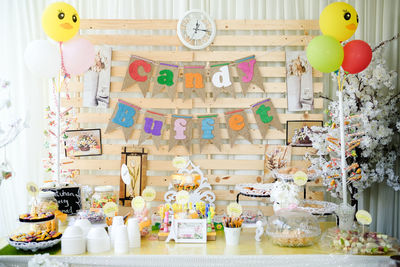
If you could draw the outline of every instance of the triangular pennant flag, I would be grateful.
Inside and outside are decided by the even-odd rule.
[[[191,98],[191,93],[194,92],[205,102],[206,98],[205,84],[206,82],[206,72],[204,66],[184,66],[184,85],[183,89],[184,93],[184,101],[187,99]]]
[[[227,112],[226,111],[225,115],[228,132],[228,133],[230,140],[231,148],[239,135],[243,136],[246,139],[251,143],[252,143],[252,138],[251,136],[249,127],[246,113],[245,113],[244,109],[241,109],[233,111]]]
[[[257,124],[262,137],[264,138],[267,133],[269,126],[270,125],[283,132],[283,128],[278,116],[278,115],[272,103],[271,99],[266,99],[264,100],[252,105],[251,107]]]
[[[159,93],[166,89],[171,100],[175,99],[176,92],[176,88],[178,81],[179,70],[179,66],[165,63],[159,63],[158,68],[155,72],[156,74],[155,82],[154,83],[152,95],[153,97]]]
[[[265,91],[263,84],[263,80],[256,62],[255,55],[240,59],[235,61],[235,66],[236,66],[240,84],[244,95],[246,95],[247,91],[251,83],[257,86],[264,91]]]
[[[210,65],[210,77],[213,89],[213,94],[214,102],[218,96],[223,92],[230,94],[236,99],[236,95],[233,83],[232,71],[230,65],[230,63],[215,63]]]
[[[124,79],[123,84],[121,89],[123,90],[135,84],[138,85],[144,97],[145,97],[150,85],[151,77],[153,76],[154,68],[154,63],[153,61],[136,56],[132,55],[129,62]]]
[[[214,144],[221,152],[221,137],[220,132],[218,115],[216,114],[212,114],[214,115],[207,115],[197,116],[198,120],[198,125],[197,127],[199,132],[200,146],[200,153],[205,144]]]
[[[163,132],[166,127],[165,126],[165,122],[166,120],[165,115],[158,113],[150,111],[146,111],[144,119],[143,128],[140,135],[138,143],[138,145],[140,145],[146,140],[152,138],[153,141],[158,150],[159,149],[162,138]]]
[[[107,133],[112,131],[119,127],[121,127],[125,137],[125,141],[128,141],[129,137],[132,133],[134,124],[137,123],[137,119],[141,108],[124,101],[120,99],[118,101],[105,131]]]
[[[175,146],[176,146],[180,144],[184,146],[187,150],[189,152],[190,152],[190,148],[192,137],[192,116],[176,115],[172,115],[170,128],[169,147],[169,151]]]

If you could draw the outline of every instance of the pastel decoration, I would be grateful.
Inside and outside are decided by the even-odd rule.
[[[161,143],[162,137],[166,122],[165,120],[166,118],[164,114],[154,112],[150,111],[146,111],[145,115],[143,128],[140,135],[138,142],[140,146],[145,140],[152,139],[158,150],[159,148]]]
[[[313,68],[325,73],[329,73],[338,70],[342,63],[343,62],[344,54],[343,48],[338,41],[334,38],[330,36],[326,35],[321,35],[311,40],[307,47],[307,58]]]
[[[138,196],[134,198],[133,197],[131,204],[132,207],[135,212],[141,212],[145,207],[145,201],[143,197],[139,196]]]
[[[148,59],[147,59],[132,55],[129,61],[128,67],[126,71],[124,79],[121,90],[124,90],[134,85],[138,85],[144,97],[149,89],[151,78],[154,72],[154,62]]]
[[[39,189],[37,185],[33,182],[28,182],[26,185],[27,192],[33,197],[36,197],[39,193]]]
[[[133,127],[137,120],[141,108],[131,104],[125,101],[118,99],[117,105],[116,105],[112,115],[108,123],[105,133],[110,132],[120,127],[124,134],[125,140],[127,141],[133,130]]]
[[[172,161],[172,165],[177,169],[181,169],[185,168],[188,162],[186,158],[184,157],[176,156]],[[182,175],[183,174],[176,174],[176,178],[177,176],[180,180],[182,176]]]
[[[350,38],[355,32],[358,26],[359,21],[358,19],[358,15],[354,7],[347,3],[343,2],[336,2],[331,4],[324,8],[320,15],[319,20],[319,24],[321,31],[324,35],[328,35],[334,37],[338,41],[344,41]]]
[[[154,200],[156,196],[156,192],[154,188],[152,187],[147,187],[143,190],[142,195],[143,199],[147,202],[150,202]]]
[[[184,86],[183,90],[184,96],[184,101],[188,100],[186,99],[191,99],[192,93],[194,93],[200,97],[204,102],[206,101],[205,80],[206,75],[205,66],[196,66],[191,65],[187,66],[184,66],[183,71],[184,69]]]
[[[270,126],[272,126],[278,130],[283,131],[283,128],[278,116],[278,115],[270,99],[266,99],[264,100],[259,102],[252,105],[251,109],[254,115],[257,125],[262,137],[265,137],[267,133]]]
[[[127,128],[132,127],[135,122],[133,119],[133,118],[136,114],[136,110],[132,107],[124,104],[125,103],[117,103],[118,107],[117,113],[116,114],[112,120],[112,122],[113,122],[120,125],[121,126]]]
[[[197,116],[198,120],[198,124],[197,129],[201,129],[200,134],[199,142],[200,144],[200,151],[201,151],[203,147],[207,144],[215,145],[220,151],[221,149],[221,140],[219,123],[217,114],[209,114],[211,115],[207,115]]]
[[[235,202],[231,202],[227,207],[227,214],[231,217],[236,217],[236,218],[241,216],[243,210],[241,205]]]
[[[358,73],[362,71],[369,66],[372,59],[372,51],[370,46],[365,42],[361,40],[354,40],[347,43],[344,47],[344,58],[342,64],[343,70],[349,73],[354,74]]]
[[[171,122],[171,131],[169,141],[169,152],[174,146],[182,144],[188,151],[190,151],[190,147],[192,136],[192,116],[176,115],[172,115]]]
[[[171,64],[163,63],[159,63],[158,68],[155,72],[158,73],[158,77],[156,79],[157,82],[154,83],[153,89],[152,96],[154,96],[164,91],[168,93],[170,99],[172,100],[175,98],[176,94],[176,86],[178,82],[179,71],[179,67],[180,66]]]
[[[250,84],[252,84],[258,87],[264,91],[265,91],[263,84],[263,80],[260,72],[254,55],[253,55],[235,61],[235,65],[239,76],[239,81],[244,95],[246,95],[248,90],[250,86]]]
[[[211,64],[210,69],[210,74],[212,85],[214,100],[222,93],[226,93],[232,95],[235,99],[236,95],[235,90],[232,82],[233,78],[231,74],[229,63],[218,63],[214,64]]]
[[[214,138],[214,134],[213,136],[212,132],[214,128],[215,120],[212,118],[204,118],[206,119],[202,120],[202,126],[201,128],[203,133],[202,134],[201,138],[204,139],[212,139]]]
[[[237,110],[225,113],[226,120],[228,127],[227,126],[228,131],[228,135],[230,140],[231,148],[238,136],[242,136],[246,139],[251,143],[252,143],[252,138],[250,134],[250,132],[249,125],[247,120],[247,116],[244,110],[240,109],[241,110]]]
[[[108,202],[102,207],[104,214],[108,217],[115,217],[118,212],[118,205],[116,203],[112,202]]]
[[[54,40],[58,42],[65,42],[71,39],[76,35],[79,30],[80,24],[80,19],[78,13],[74,7],[66,3],[62,2],[57,2],[48,6],[45,10],[42,15],[42,26],[47,36]]]
[[[181,205],[183,205],[189,202],[189,198],[190,196],[188,191],[182,190],[180,191],[176,194],[176,202]]]
[[[36,40],[29,43],[25,50],[24,57],[25,63],[29,70],[34,74],[41,77],[46,78],[50,78],[58,76],[61,68],[61,59],[58,47],[46,40]]]
[[[297,171],[293,176],[294,183],[299,186],[305,185],[307,183],[308,177],[306,173],[302,171]]]
[[[85,72],[92,66],[95,64],[95,49],[91,42],[83,38],[76,38],[64,43],[62,47],[65,70],[68,74],[79,75]]]
[[[178,140],[181,140],[186,139],[186,135],[184,133],[186,129],[185,124],[186,126],[187,122],[185,119],[181,118],[175,120],[174,126],[175,136],[174,138]]]
[[[121,178],[126,185],[130,185],[131,179],[131,175],[129,174],[129,170],[126,164],[122,164],[120,172],[121,172]]]
[[[355,215],[358,222],[364,225],[368,225],[371,224],[372,220],[370,213],[365,210],[358,210]]]

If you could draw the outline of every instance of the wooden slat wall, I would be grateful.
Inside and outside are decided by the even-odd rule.
[[[285,125],[286,121],[303,119],[322,120],[323,101],[315,94],[323,92],[322,74],[314,70],[314,110],[309,113],[287,113],[285,54],[285,49],[302,50],[312,38],[311,33],[318,29],[318,21],[314,20],[222,20],[216,21],[218,33],[212,45],[205,50],[199,51],[189,50],[182,46],[176,35],[176,20],[88,20],[82,19],[81,24],[81,37],[86,38],[96,45],[109,45],[113,47],[112,62],[111,103],[108,109],[83,108],[81,96],[83,85],[78,81],[71,82],[69,89],[70,99],[64,97],[61,102],[64,107],[74,107],[77,112],[77,127],[84,128],[91,127],[99,127],[104,131],[118,97],[144,108],[169,114],[177,113],[186,114],[202,114],[215,112],[221,114],[225,111],[237,108],[246,108],[260,100],[270,97],[278,110],[280,122]],[[207,89],[208,97],[205,103],[198,97],[183,101],[181,97],[182,91],[182,82],[178,86],[178,98],[171,102],[166,94],[143,98],[137,85],[122,92],[121,87],[130,54],[142,56],[153,60],[175,62],[179,64],[196,61],[200,63],[207,63],[211,61],[230,61],[254,54],[259,63],[266,93],[256,87],[250,88],[246,97],[242,95],[240,85],[235,77],[235,90],[239,94],[237,98],[219,98],[214,102],[210,96],[211,89],[209,84]],[[233,190],[236,183],[264,182],[263,167],[265,144],[284,144],[286,134],[273,129],[269,130],[266,139],[262,138],[257,128],[252,113],[247,113],[254,142],[250,144],[241,138],[234,147],[230,148],[226,126],[222,125],[221,133],[224,143],[220,152],[215,146],[208,146],[200,153],[197,139],[192,146],[191,159],[200,166],[213,186],[217,199],[217,211],[222,211],[229,202],[235,200],[237,192]],[[119,185],[120,150],[126,144],[121,131],[117,130],[106,134],[102,133],[103,145],[103,156],[76,159],[63,167],[81,169],[78,183],[93,185]],[[190,155],[183,147],[176,147],[169,153],[167,143],[169,135],[168,129],[164,133],[162,147],[158,151],[151,140],[145,142],[144,147],[149,151],[148,164],[148,184],[154,186],[157,191],[156,201],[163,201],[163,195],[169,183],[168,175],[174,171],[170,160],[176,155]],[[292,161],[294,166],[303,166],[309,164],[301,158],[307,152],[312,152],[311,148],[294,148]],[[243,204],[259,208],[267,214],[271,213],[271,207],[265,207],[265,202],[249,198],[242,198]],[[132,145],[136,145],[141,129],[137,126],[128,143]],[[308,191],[307,198],[320,199],[324,196],[322,192]],[[309,189],[319,185],[318,181],[307,185]],[[198,138],[199,132],[194,128],[194,138]],[[220,122],[225,124],[225,119],[220,115]],[[137,123],[141,126],[143,114]]]

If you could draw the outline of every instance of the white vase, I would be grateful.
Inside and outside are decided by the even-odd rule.
[[[339,205],[337,211],[336,209],[336,213],[339,218],[339,228],[342,230],[351,230],[352,227],[354,222],[355,206],[350,206],[350,205],[346,203],[346,204],[343,203]]]

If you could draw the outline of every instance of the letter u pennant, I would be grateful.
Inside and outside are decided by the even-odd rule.
[[[138,116],[141,108],[129,103],[122,100],[118,98],[118,101],[105,131],[107,133],[112,131],[119,127],[121,127],[124,134],[125,140],[127,142],[133,130],[134,123],[137,123]]]
[[[190,148],[192,137],[192,116],[176,115],[172,115],[171,120],[170,130],[169,145],[169,151],[175,146],[182,144],[187,150],[189,152],[190,152]]]
[[[165,122],[166,118],[164,114],[157,113],[152,111],[146,111],[143,124],[143,128],[140,135],[138,143],[140,145],[146,140],[151,138],[157,148],[158,149],[159,149],[162,138],[163,132],[165,128]]]
[[[136,56],[132,55],[129,62],[128,68],[127,68],[123,83],[121,90],[123,90],[136,84],[138,85],[144,97],[146,97],[146,94],[149,88],[150,82],[153,75],[154,69],[154,63],[153,61]]]
[[[251,143],[252,143],[252,138],[250,132],[249,126],[246,113],[245,113],[244,109],[241,109],[233,111],[227,112],[226,111],[225,115],[228,132],[228,133],[230,140],[231,147],[233,146],[235,141],[239,135],[243,136],[246,139]]]

